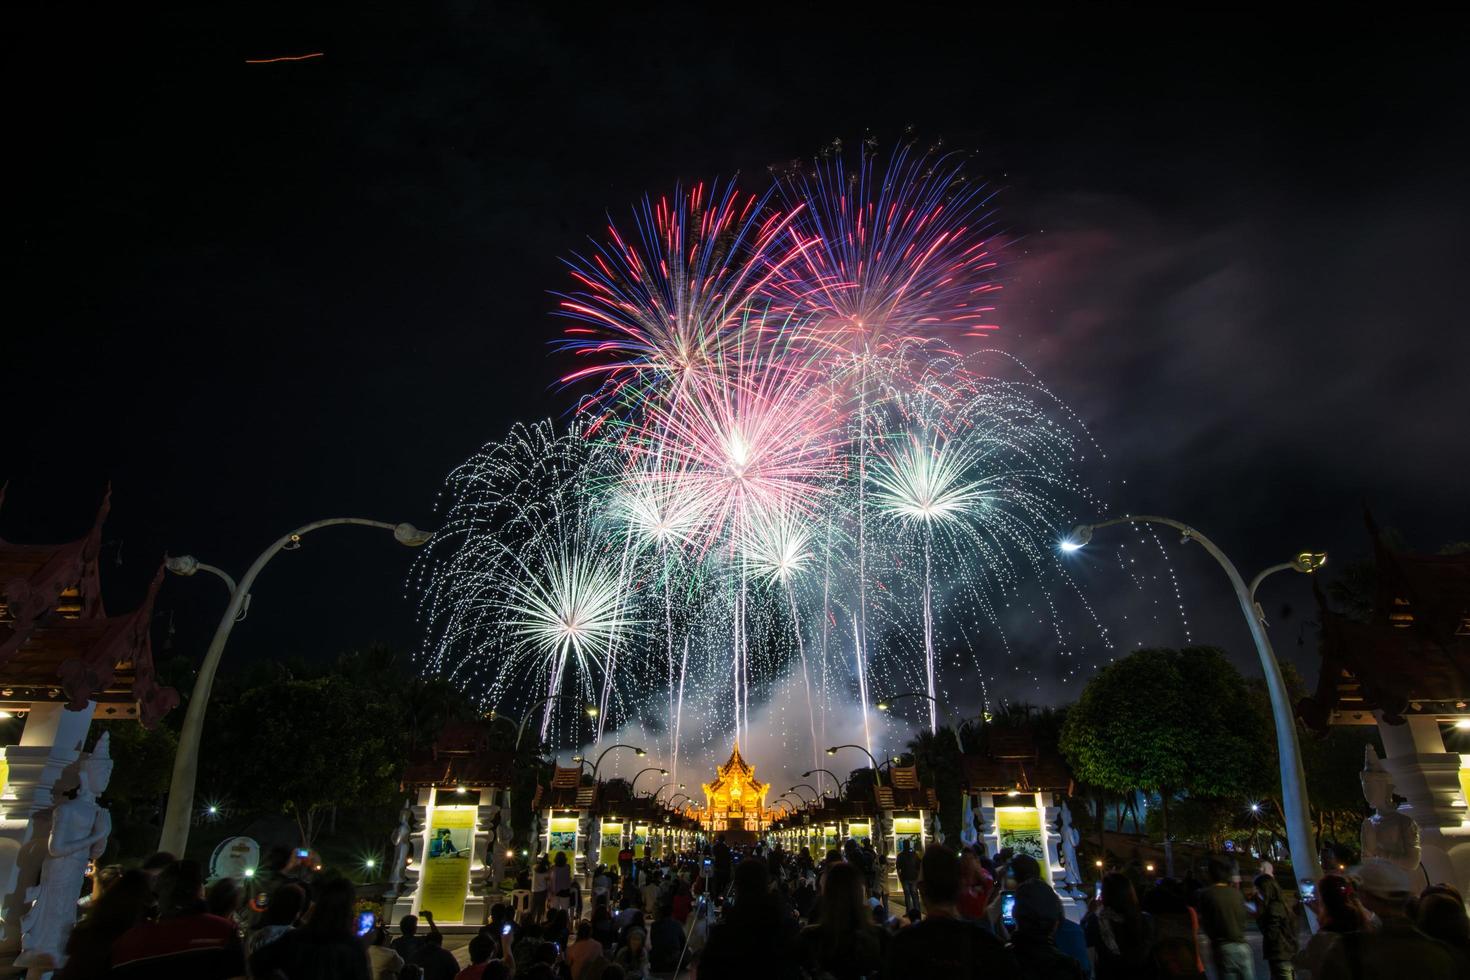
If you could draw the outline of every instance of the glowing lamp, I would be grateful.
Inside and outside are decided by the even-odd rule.
[[[1071,553],[1079,550],[1087,545],[1092,538],[1093,530],[1092,525],[1078,525],[1069,536],[1060,542],[1060,549],[1066,553]]]

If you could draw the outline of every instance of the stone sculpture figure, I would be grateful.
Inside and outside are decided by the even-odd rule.
[[[1419,869],[1421,858],[1420,832],[1416,822],[1393,805],[1393,788],[1392,777],[1384,768],[1373,747],[1365,746],[1365,760],[1361,780],[1365,799],[1376,812],[1363,820],[1361,827],[1362,856],[1364,860],[1374,857],[1383,858],[1411,872]]]
[[[1060,808],[1060,833],[1065,865],[1065,881],[1070,886],[1080,886],[1082,882],[1079,859],[1076,848],[1080,841],[1080,832],[1073,827],[1072,816],[1068,804],[1064,799]]]
[[[396,896],[399,892],[412,842],[411,822],[413,813],[411,805],[405,803],[400,812],[400,822],[393,834],[392,841],[395,849],[389,880],[389,894]]]
[[[33,968],[52,968],[62,965],[64,947],[77,916],[77,901],[89,862],[103,855],[111,829],[110,813],[97,803],[97,795],[106,789],[112,770],[108,734],[104,733],[91,753],[83,755],[79,763],[79,782],[74,799],[64,801],[54,806],[50,831],[38,883],[25,891],[29,908],[21,917],[22,951],[14,964]]]

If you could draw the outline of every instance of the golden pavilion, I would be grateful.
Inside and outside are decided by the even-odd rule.
[[[737,740],[728,761],[718,767],[716,779],[712,782],[702,784],[706,805],[702,822],[706,832],[721,833],[729,839],[740,838],[747,834],[753,838],[756,833],[769,828],[771,816],[766,806],[766,797],[771,785],[757,781],[754,777],[754,768],[741,757]]]

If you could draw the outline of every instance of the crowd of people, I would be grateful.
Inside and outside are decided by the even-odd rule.
[[[288,980],[596,980],[688,976],[703,980],[758,977],[780,980],[1094,980],[1205,978],[1207,960],[1217,980],[1258,980],[1246,931],[1254,920],[1271,980],[1357,980],[1389,976],[1433,980],[1470,977],[1470,924],[1461,895],[1445,885],[1416,890],[1405,871],[1383,860],[1368,861],[1352,875],[1325,876],[1307,905],[1321,926],[1304,944],[1301,917],[1267,866],[1243,889],[1235,864],[1220,856],[1205,862],[1205,881],[1144,878],[1135,868],[1105,875],[1091,896],[1085,916],[1075,923],[1035,857],[931,844],[921,852],[902,846],[892,866],[901,889],[889,896],[884,863],[867,841],[849,840],[821,858],[760,844],[736,850],[719,838],[706,847],[657,859],[625,850],[613,865],[596,867],[583,886],[564,853],[538,859],[516,882],[531,901],[495,904],[467,947],[468,966],[450,952],[432,914],[404,916],[395,929],[360,919],[355,885],[345,879],[300,874],[289,858],[269,862],[253,879],[206,882],[199,863],[157,854],[137,870],[105,869],[69,939],[61,980],[119,977]]]

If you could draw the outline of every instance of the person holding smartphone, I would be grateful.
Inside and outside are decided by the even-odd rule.
[[[927,980],[938,977],[962,980],[1018,980],[1022,975],[1015,957],[999,940],[981,925],[961,918],[956,904],[961,888],[961,869],[959,856],[944,844],[936,843],[927,847],[921,859],[920,890],[924,916],[922,920],[900,930],[890,944],[885,980]]]
[[[1297,920],[1285,901],[1280,888],[1273,876],[1263,874],[1255,877],[1256,900],[1252,912],[1262,938],[1264,958],[1268,964],[1272,980],[1291,980],[1294,974],[1292,959],[1299,950]]]
[[[497,968],[500,975],[509,976],[514,974],[515,962],[511,952],[512,930],[507,931],[508,922],[493,934],[482,932],[470,940],[467,951],[471,964],[455,974],[453,980],[479,980],[490,975],[490,968],[497,962],[496,951],[500,950],[499,962],[503,965]]]
[[[1123,980],[1144,974],[1153,942],[1152,920],[1141,910],[1132,882],[1125,874],[1115,872],[1107,875],[1097,884],[1093,906],[1082,922],[1088,953],[1098,980]]]
[[[1037,878],[1022,882],[1013,892],[1006,893],[1002,900],[1002,914],[1009,917],[1010,941],[1006,947],[1017,959],[1024,976],[1052,980],[1083,980],[1085,975],[1082,965],[1058,948],[1054,938],[1059,924],[1065,917],[1061,899],[1046,883]]]

